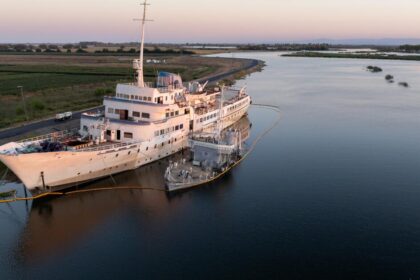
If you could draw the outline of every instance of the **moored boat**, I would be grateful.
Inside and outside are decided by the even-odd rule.
[[[0,159],[25,185],[32,193],[39,193],[58,190],[121,172],[134,169],[178,152],[187,147],[190,135],[211,130],[222,115],[220,124],[222,128],[227,128],[246,114],[251,103],[251,99],[244,88],[237,89],[233,88],[225,89],[224,100],[220,98],[220,88],[216,86],[203,85],[197,82],[184,83],[179,75],[160,71],[155,82],[145,82],[143,75],[144,28],[147,3],[145,2],[140,57],[134,60],[133,66],[137,73],[137,81],[130,83],[117,85],[115,95],[105,97],[103,103],[105,110],[101,112],[84,113],[81,117],[80,128],[75,131],[63,131],[10,143],[0,146]]]
[[[188,141],[191,154],[178,162],[170,163],[165,172],[165,182],[167,191],[171,192],[190,188],[202,185],[213,181],[219,178],[240,162],[247,151],[246,147],[242,144],[249,138],[251,124],[246,116],[240,122],[224,130],[219,126],[211,133],[200,133],[192,135]],[[221,120],[224,117],[220,116]]]

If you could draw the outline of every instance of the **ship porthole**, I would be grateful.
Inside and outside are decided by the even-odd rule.
[[[116,154],[115,157],[118,157],[119,155],[120,154]]]

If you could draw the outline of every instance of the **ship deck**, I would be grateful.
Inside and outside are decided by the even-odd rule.
[[[174,163],[171,165],[170,172],[166,177],[166,183],[168,191],[173,191],[193,187],[204,183],[218,175],[213,171],[206,170],[201,167],[193,165],[192,161],[186,161],[181,163]]]
[[[69,151],[76,152],[83,152],[107,150],[132,148],[131,146],[139,143],[138,141],[124,142],[108,141],[99,143],[89,140],[80,140],[80,135],[73,131],[63,131],[61,132],[56,132],[27,139],[22,140],[18,142],[12,142],[1,147],[0,152],[1,154],[12,155],[37,153],[56,152]]]

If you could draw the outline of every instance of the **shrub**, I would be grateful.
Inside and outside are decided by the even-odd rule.
[[[34,110],[37,111],[41,111],[45,109],[45,104],[39,100],[35,100],[33,101],[32,101],[31,105]]]
[[[97,88],[95,91],[95,96],[102,96],[106,94],[106,89],[102,88]]]
[[[23,115],[24,113],[24,111],[22,107],[17,107],[16,110],[16,115]]]

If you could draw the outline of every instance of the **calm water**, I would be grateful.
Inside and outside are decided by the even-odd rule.
[[[250,157],[221,181],[213,185],[171,196],[155,191],[121,191],[94,193],[53,199],[30,204],[0,205],[0,279],[221,279],[420,279],[420,62],[293,58],[283,58],[273,53],[248,53],[235,56],[264,59],[267,63],[265,70],[239,82],[247,85],[255,103],[277,104],[282,110],[282,122],[257,147]],[[124,186],[161,186],[165,162],[115,176],[116,185]],[[254,138],[273,122],[276,113],[253,107],[248,118],[253,123],[252,134]],[[389,73],[395,76],[396,81],[406,81],[411,85],[408,89],[385,83],[384,76]],[[386,72],[374,75],[363,69],[370,64],[380,66]],[[115,184],[109,179],[94,183],[91,187],[106,186]]]

